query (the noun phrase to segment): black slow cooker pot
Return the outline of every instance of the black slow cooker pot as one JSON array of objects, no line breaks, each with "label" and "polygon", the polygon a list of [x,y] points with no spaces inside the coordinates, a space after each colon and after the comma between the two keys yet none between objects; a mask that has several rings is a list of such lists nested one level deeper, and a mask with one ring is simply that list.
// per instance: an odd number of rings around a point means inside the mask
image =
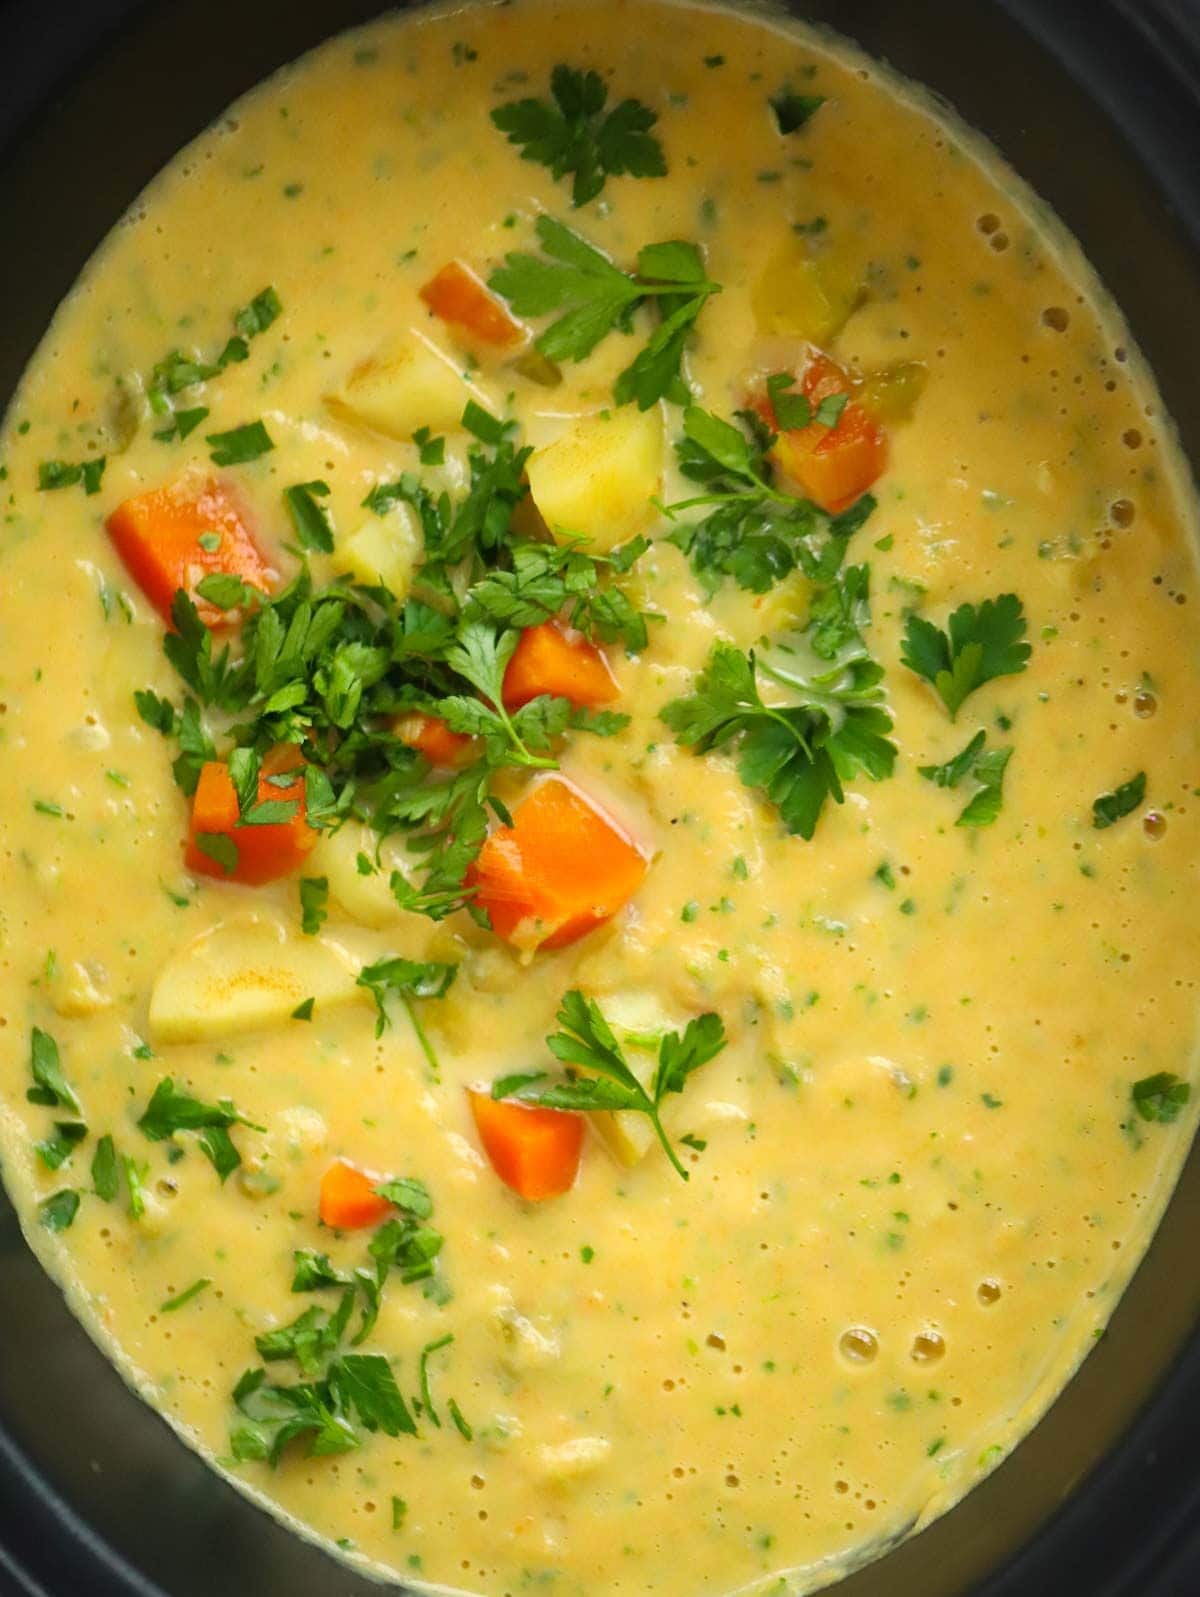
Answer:
[{"label": "black slow cooker pot", "polygon": [[[944,97],[992,140],[1081,239],[1155,369],[1192,461],[1200,463],[1200,0],[793,0],[796,13],[835,26]],[[1155,1242],[1102,1342],[1044,1421],[1007,1462],[941,1522],[844,1583],[840,1597],[1198,1597],[1200,1575],[1200,1147],[1196,1148]],[[80,1328],[25,1246],[10,1207],[0,1191],[0,1595],[21,1597],[367,1597],[378,1590],[281,1528],[211,1473],[125,1385]],[[240,93],[329,34],[384,9],[361,0],[0,0],[0,410],[60,299],[108,228],[160,166]],[[2,1046],[7,1069],[18,1069],[12,1041]]]}]

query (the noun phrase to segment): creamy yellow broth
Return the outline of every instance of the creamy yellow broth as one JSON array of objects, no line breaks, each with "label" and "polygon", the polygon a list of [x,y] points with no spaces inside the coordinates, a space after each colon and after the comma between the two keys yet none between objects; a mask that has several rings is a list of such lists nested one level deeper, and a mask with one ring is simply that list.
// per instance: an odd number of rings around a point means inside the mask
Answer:
[{"label": "creamy yellow broth", "polygon": [[[991,152],[846,45],[765,18],[638,0],[520,4],[390,20],[333,42],[255,91],[165,170],[109,238],[54,321],[0,431],[6,477],[0,533],[0,1153],[28,1237],[91,1331],[150,1403],[242,1489],[372,1573],[475,1592],[720,1594],[812,1589],[947,1509],[1022,1438],[1101,1332],[1165,1204],[1193,1128],[1141,1120],[1130,1085],[1162,1070],[1189,1077],[1195,1039],[1200,682],[1192,508],[1155,389],[1076,249]],[[805,843],[739,781],[733,759],[681,749],[658,718],[722,637],[746,647],[805,607],[794,580],[760,602],[727,581],[710,603],[677,548],[657,541],[631,586],[664,620],[639,659],[611,650],[629,726],[613,739],[569,739],[562,766],[624,819],[653,861],[630,907],[573,948],[523,959],[460,914],[442,926],[399,912],[372,927],[331,901],[318,956],[343,969],[390,952],[462,961],[456,987],[420,1012],[442,1066],[436,1079],[401,1012],[379,1040],[368,1001],[194,1043],[154,1040],[147,1005],[163,970],[213,928],[257,916],[260,937],[302,943],[295,880],[255,889],[190,878],[180,862],[187,808],[170,775],[171,746],[132,711],[135,688],[180,697],[156,615],[115,556],[102,523],[120,501],[207,462],[206,434],[263,418],[276,450],[231,471],[279,568],[294,570],[280,489],[323,478],[340,538],[370,486],[417,467],[416,449],[334,415],[326,402],[358,365],[414,324],[446,343],[416,291],[449,258],[493,269],[547,211],[625,262],[653,239],[695,240],[724,291],[704,308],[688,363],[701,402],[726,416],[741,402],[758,337],[751,290],[764,260],[816,216],[868,258],[871,292],[833,346],[855,371],[919,359],[930,375],[849,556],[872,567],[871,648],[884,665],[900,758],[890,781],[857,780]],[[290,1291],[293,1249],[318,1248],[346,1271],[366,1261],[365,1238],[318,1227],[316,1188],[333,1156],[429,1185],[448,1303],[392,1279],[366,1350],[388,1354],[410,1399],[423,1346],[453,1333],[429,1367],[442,1422],[335,1457],[231,1464],[232,1389],[262,1334],[319,1300]],[[657,1149],[625,1169],[592,1137],[570,1194],[532,1206],[502,1187],[482,1155],[462,1088],[541,1063],[560,995],[571,986],[636,1013],[721,1014],[731,1043],[668,1108],[668,1129],[695,1137],[686,1186]],[[558,61],[597,68],[659,113],[668,177],[610,179],[599,203],[571,212],[567,187],[511,149],[488,119],[500,100],[544,90]],[[899,657],[903,617],[1017,592],[1030,622],[1030,667],[974,694],[955,721]],[[184,443],[157,441],[139,400],[143,378],[169,349],[219,350],[238,306],[271,282],[284,313],[199,394],[211,416]],[[636,345],[615,336],[552,391],[486,366],[472,380],[538,446],[601,406]],[[190,1137],[177,1163],[135,1123],[166,1074],[208,1101],[229,1097],[258,1127],[233,1129],[245,1163],[223,1186]],[[997,824],[976,832],[953,825],[966,798],[920,778],[981,728],[1013,750]],[[55,1172],[34,1151],[60,1112],[26,1101],[30,1027],[55,1036],[90,1135]],[[101,1134],[146,1168],[144,1216],[93,1194],[89,1162]],[[40,461],[108,456],[100,493],[36,491]],[[828,99],[801,133],[781,139],[764,104],[785,82]],[[1092,800],[1145,770],[1146,801],[1107,831],[1092,827]],[[38,1202],[67,1187],[82,1194],[74,1225],[56,1235],[39,1222]],[[458,434],[430,481],[457,481],[464,451]],[[212,1284],[175,1311],[161,1306],[200,1278]],[[453,1396],[472,1439],[448,1421]]]}]

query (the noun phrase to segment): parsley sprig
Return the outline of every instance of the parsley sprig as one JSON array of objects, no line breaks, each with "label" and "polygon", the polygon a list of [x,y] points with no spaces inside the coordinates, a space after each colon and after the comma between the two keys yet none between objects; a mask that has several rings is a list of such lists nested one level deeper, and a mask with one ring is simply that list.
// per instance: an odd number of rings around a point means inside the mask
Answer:
[{"label": "parsley sprig", "polygon": [[600,195],[609,176],[663,177],[667,169],[662,146],[652,132],[658,115],[635,99],[625,99],[607,112],[608,88],[598,73],[558,64],[551,74],[552,101],[529,96],[494,109],[491,121],[521,152],[523,159],[548,166],[556,180],[572,174],[572,202],[577,208]]},{"label": "parsley sprig", "polygon": [[694,405],[684,413],[683,432],[675,447],[682,474],[705,487],[704,493],[665,507],[672,520],[690,510],[705,508],[708,515],[679,527],[668,538],[684,552],[711,596],[726,576],[748,591],[763,594],[798,568],[812,581],[823,585],[832,581],[841,565],[850,536],[864,524],[877,504],[868,493],[838,516],[830,516],[808,500],[784,492],[775,485],[767,453],[775,438],[755,412],[739,412],[744,429]]},{"label": "parsley sprig", "polygon": [[1010,593],[976,604],[964,603],[951,614],[946,630],[917,615],[908,616],[901,659],[916,674],[932,684],[953,720],[966,698],[992,679],[1024,672],[1032,651],[1024,640],[1027,626],[1020,598]]},{"label": "parsley sprig", "polygon": [[690,1179],[667,1135],[661,1120],[661,1106],[669,1094],[682,1092],[691,1074],[722,1052],[727,1042],[719,1015],[710,1011],[689,1022],[683,1033],[670,1032],[661,1039],[656,1067],[648,1089],[630,1067],[619,1043],[598,1005],[576,989],[565,993],[557,1017],[561,1030],[547,1038],[547,1045],[557,1060],[590,1073],[549,1080],[545,1071],[502,1078],[492,1086],[493,1098],[514,1098],[522,1102],[567,1110],[645,1113],[672,1165],[685,1181]]},{"label": "parsley sprig", "polygon": [[543,214],[535,225],[543,257],[513,251],[489,280],[489,287],[508,301],[517,316],[532,317],[561,313],[536,339],[536,348],[555,362],[584,360],[612,331],[631,332],[634,314],[640,306],[657,301],[659,320],[647,344],[617,379],[613,395],[619,404],[635,402],[645,411],[664,397],[683,404],[691,395],[681,368],[687,343],[705,301],[721,287],[708,279],[700,248],[686,241],[670,241],[646,246],[639,252],[636,272],[624,272],[599,250],[564,225]]},{"label": "parsley sprig", "polygon": [[[736,748],[739,775],[745,786],[762,791],[777,808],[787,831],[811,840],[827,799],[844,802],[843,783],[861,772],[874,781],[891,776],[897,751],[889,736],[893,724],[882,685],[883,669],[869,652],[862,631],[869,621],[869,570],[855,565],[814,596],[806,627],[747,654],[727,643],[716,644],[690,695],[672,701],[660,712],[680,743],[699,753]],[[763,699],[763,686],[771,691],[771,703]]]}]

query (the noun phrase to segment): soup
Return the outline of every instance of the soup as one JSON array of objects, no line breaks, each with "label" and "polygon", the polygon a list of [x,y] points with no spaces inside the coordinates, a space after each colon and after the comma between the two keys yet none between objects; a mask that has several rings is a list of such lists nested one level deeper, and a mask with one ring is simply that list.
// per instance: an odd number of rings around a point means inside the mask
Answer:
[{"label": "soup", "polygon": [[29,1241],[126,1378],[236,1486],[371,1574],[480,1594],[804,1592],[829,1582],[942,1513],[1013,1449],[1101,1333],[1160,1215],[1189,1144],[1199,935],[1190,899],[1199,786],[1194,503],[1154,385],[1076,247],[988,148],[850,45],[769,16],[641,0],[518,4],[394,17],[332,42],[256,90],[168,166],[104,244],[50,327],[0,431],[1,844],[0,1153]]}]

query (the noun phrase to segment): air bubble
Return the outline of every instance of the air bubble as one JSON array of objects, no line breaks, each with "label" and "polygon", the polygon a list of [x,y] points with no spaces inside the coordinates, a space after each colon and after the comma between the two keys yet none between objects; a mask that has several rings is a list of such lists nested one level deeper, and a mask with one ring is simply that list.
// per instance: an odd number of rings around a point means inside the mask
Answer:
[{"label": "air bubble", "polygon": [[946,1349],[944,1338],[937,1332],[930,1330],[919,1334],[915,1337],[910,1352],[910,1357],[917,1363],[933,1363],[938,1361],[944,1356]]},{"label": "air bubble", "polygon": [[1123,528],[1127,528],[1133,524],[1136,514],[1136,508],[1133,502],[1125,497],[1113,502],[1110,508],[1110,517],[1114,525]]},{"label": "air bubble", "polygon": [[1054,306],[1045,308],[1042,313],[1042,321],[1045,326],[1057,332],[1065,332],[1069,326],[1070,318],[1068,311],[1063,307]]},{"label": "air bubble", "polygon": [[1151,810],[1143,819],[1143,831],[1148,838],[1155,841],[1160,840],[1165,834],[1167,827],[1166,817],[1160,812]]},{"label": "air bubble", "polygon": [[1000,1299],[1002,1292],[999,1282],[989,1278],[981,1282],[977,1289],[977,1299],[984,1306],[992,1306]]},{"label": "air bubble", "polygon": [[839,1340],[839,1349],[843,1357],[854,1364],[870,1364],[878,1354],[878,1339],[872,1331],[864,1327],[851,1327],[844,1332]]}]

